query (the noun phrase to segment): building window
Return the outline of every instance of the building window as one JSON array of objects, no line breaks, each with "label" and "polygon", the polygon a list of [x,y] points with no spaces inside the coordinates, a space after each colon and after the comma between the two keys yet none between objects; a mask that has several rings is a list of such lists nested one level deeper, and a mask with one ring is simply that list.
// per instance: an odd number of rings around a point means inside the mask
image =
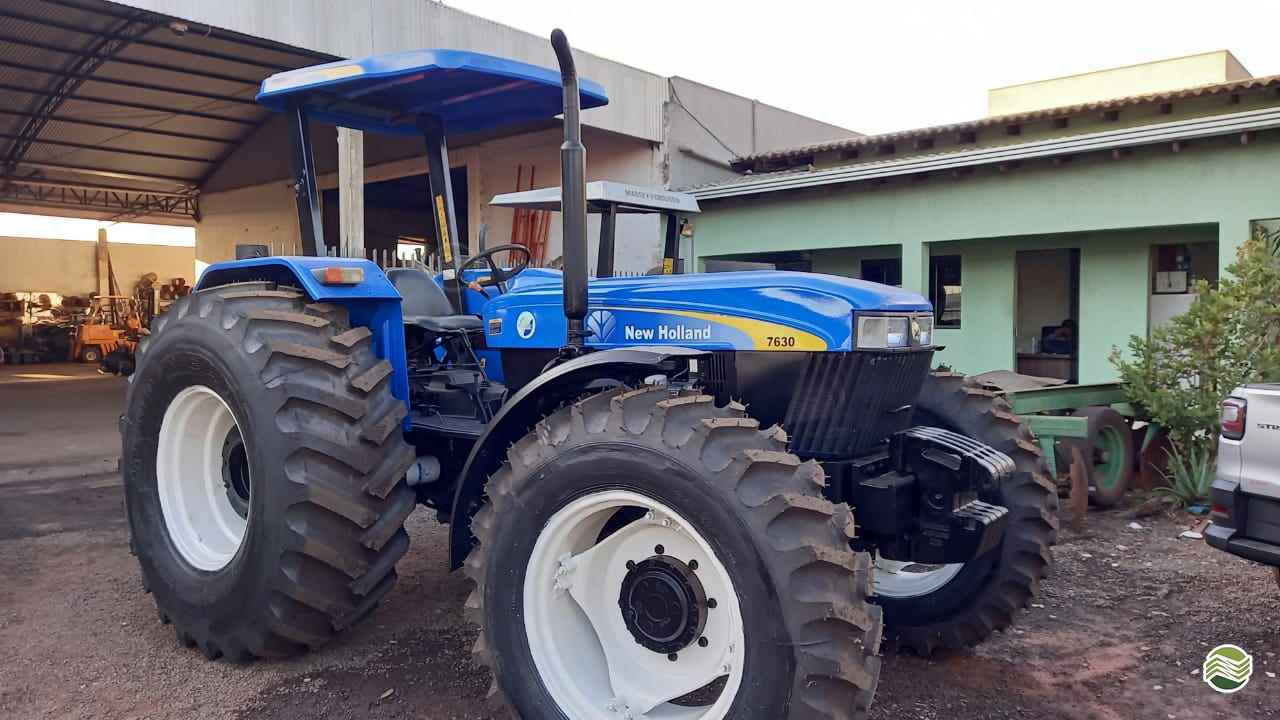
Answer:
[{"label": "building window", "polygon": [[934,308],[936,328],[961,328],[961,255],[945,255],[930,257],[930,270],[929,299]]},{"label": "building window", "polygon": [[1250,221],[1252,237],[1264,244],[1275,254],[1280,254],[1280,218],[1254,220]]},{"label": "building window", "polygon": [[902,264],[900,258],[891,258],[887,259],[872,259],[862,260],[860,268],[861,279],[872,282],[900,287],[902,283]]}]

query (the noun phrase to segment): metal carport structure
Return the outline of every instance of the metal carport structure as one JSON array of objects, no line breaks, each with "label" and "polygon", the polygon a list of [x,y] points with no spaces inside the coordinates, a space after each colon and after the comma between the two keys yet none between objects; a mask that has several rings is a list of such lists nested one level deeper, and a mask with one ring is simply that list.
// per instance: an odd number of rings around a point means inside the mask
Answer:
[{"label": "metal carport structure", "polygon": [[272,116],[252,100],[262,79],[272,73],[334,59],[326,55],[99,0],[0,0],[0,207],[7,210],[119,220],[130,219],[189,224],[200,220],[199,190],[233,151]]}]

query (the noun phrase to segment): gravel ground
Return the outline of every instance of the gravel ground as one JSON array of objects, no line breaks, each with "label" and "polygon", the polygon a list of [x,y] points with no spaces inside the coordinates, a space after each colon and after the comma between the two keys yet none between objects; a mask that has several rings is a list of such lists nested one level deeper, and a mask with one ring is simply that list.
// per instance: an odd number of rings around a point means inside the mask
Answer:
[{"label": "gravel ground", "polygon": [[[378,614],[322,651],[294,661],[236,665],[210,662],[176,644],[171,627],[161,625],[127,549],[118,477],[102,476],[73,481],[0,483],[0,718],[134,719],[365,718],[480,719],[500,717],[483,702],[489,678],[469,660],[475,631],[460,618],[468,587],[462,576],[446,572],[445,530],[420,511],[409,520],[414,549],[401,567],[401,582]],[[961,720],[996,718],[1088,720],[1249,719],[1280,717],[1280,590],[1267,570],[1207,549],[1200,541],[1176,539],[1189,522],[1184,516],[1143,519],[1144,530],[1130,530],[1123,512],[1093,513],[1084,532],[1065,531],[1057,551],[1057,568],[1041,599],[1020,618],[1017,627],[970,651],[941,654],[930,659],[888,654],[873,717]],[[1254,653],[1256,669],[1252,684],[1233,696],[1216,695],[1199,680],[1198,669],[1209,647],[1231,641]]]}]

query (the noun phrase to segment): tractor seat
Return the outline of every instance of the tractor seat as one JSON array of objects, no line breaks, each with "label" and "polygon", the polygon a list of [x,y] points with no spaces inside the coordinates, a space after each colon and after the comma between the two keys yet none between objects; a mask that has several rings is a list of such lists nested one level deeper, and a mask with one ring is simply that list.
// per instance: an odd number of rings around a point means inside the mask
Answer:
[{"label": "tractor seat", "polygon": [[454,309],[443,290],[428,272],[414,268],[392,268],[385,272],[402,297],[403,323],[423,328],[430,333],[441,335],[454,334],[483,329],[483,320],[476,315],[455,314]]}]

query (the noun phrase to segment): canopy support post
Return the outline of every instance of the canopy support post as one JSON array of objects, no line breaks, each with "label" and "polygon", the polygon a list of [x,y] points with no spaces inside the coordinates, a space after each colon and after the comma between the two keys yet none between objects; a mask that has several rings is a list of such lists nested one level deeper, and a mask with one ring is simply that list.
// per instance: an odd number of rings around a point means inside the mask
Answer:
[{"label": "canopy support post", "polygon": [[616,229],[617,207],[612,203],[606,203],[602,205],[601,214],[597,269],[596,276],[602,278],[614,276],[616,241]]},{"label": "canopy support post", "polygon": [[681,271],[678,266],[680,261],[680,219],[675,213],[664,213],[665,224],[666,222],[663,262],[662,261],[663,274],[677,274]]},{"label": "canopy support post", "polygon": [[436,247],[441,256],[441,267],[444,273],[446,291],[453,296],[456,312],[467,313],[464,290],[465,284],[460,275],[460,267],[462,262],[460,241],[457,230],[456,215],[445,132],[440,118],[433,115],[424,115],[419,118],[419,127],[423,134],[428,162],[428,180],[433,212]]},{"label": "canopy support post", "polygon": [[292,153],[292,165],[294,176],[294,186],[303,254],[307,256],[321,256],[324,245],[324,236],[321,209],[316,177],[314,155],[311,139],[309,118],[301,105],[291,104],[288,110]]}]

